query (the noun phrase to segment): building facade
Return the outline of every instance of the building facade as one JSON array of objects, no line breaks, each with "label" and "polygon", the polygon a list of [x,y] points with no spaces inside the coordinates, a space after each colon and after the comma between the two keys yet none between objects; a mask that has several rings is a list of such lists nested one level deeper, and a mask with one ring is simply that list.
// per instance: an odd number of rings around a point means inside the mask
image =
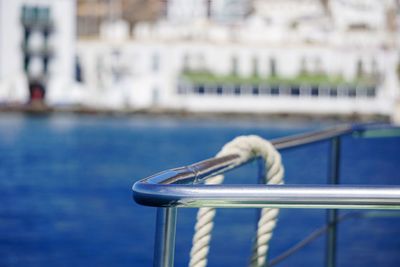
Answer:
[{"label": "building facade", "polygon": [[0,103],[25,103],[38,99],[52,106],[69,105],[81,105],[96,108],[136,110],[158,108],[204,112],[243,112],[325,114],[371,114],[390,115],[395,108],[399,93],[398,77],[399,55],[398,3],[391,0],[331,0],[327,1],[311,0],[192,0],[188,1],[174,0],[165,1],[165,11],[155,23],[137,23],[131,33],[127,23],[117,18],[106,21],[100,27],[101,36],[97,39],[76,40],[76,5],[74,0],[0,0]]},{"label": "building facade", "polygon": [[55,104],[59,102],[66,102],[70,99],[63,97],[73,89],[74,77],[76,36],[75,29],[75,0],[59,0],[55,1],[47,0],[0,0],[0,103],[17,103],[22,104],[34,100],[45,101],[50,104]]},{"label": "building facade", "polygon": [[[90,93],[93,105],[103,105],[108,108],[123,108],[142,109],[155,107],[202,112],[247,112],[325,114],[374,114],[389,115],[392,111],[399,92],[397,72],[398,56],[396,16],[392,18],[387,14],[396,13],[397,7],[395,1],[349,1],[333,0],[324,2],[316,0],[240,1],[241,11],[222,7],[229,7],[234,1],[211,1],[193,0],[197,5],[181,5],[178,0],[168,2],[170,15],[154,24],[142,23],[135,26],[133,39],[106,39],[94,42],[80,42],[77,48]],[[216,10],[224,10],[230,14],[218,18]]]}]

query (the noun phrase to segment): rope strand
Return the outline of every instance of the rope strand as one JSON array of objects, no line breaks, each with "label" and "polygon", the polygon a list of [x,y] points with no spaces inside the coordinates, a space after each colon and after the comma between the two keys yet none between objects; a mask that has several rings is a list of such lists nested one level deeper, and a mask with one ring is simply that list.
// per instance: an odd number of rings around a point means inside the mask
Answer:
[{"label": "rope strand", "polygon": [[[238,165],[256,157],[261,157],[265,160],[266,170],[264,181],[267,184],[283,184],[284,170],[279,152],[275,149],[271,143],[257,136],[252,135],[248,136],[240,136],[225,145],[217,155],[218,158],[226,155],[235,154],[239,155]],[[189,267],[206,267],[210,240],[214,222],[213,222],[216,212],[214,208],[200,208],[197,215],[197,221],[195,227],[195,231],[192,248],[190,254],[190,258]],[[263,208],[258,223],[257,233],[253,243],[252,254],[249,266],[254,267],[261,267],[265,265],[266,261],[266,256],[269,248],[268,244],[272,236],[272,233],[276,225],[279,209],[273,208]],[[204,184],[221,184],[224,179],[224,175],[218,175],[207,180]]]}]

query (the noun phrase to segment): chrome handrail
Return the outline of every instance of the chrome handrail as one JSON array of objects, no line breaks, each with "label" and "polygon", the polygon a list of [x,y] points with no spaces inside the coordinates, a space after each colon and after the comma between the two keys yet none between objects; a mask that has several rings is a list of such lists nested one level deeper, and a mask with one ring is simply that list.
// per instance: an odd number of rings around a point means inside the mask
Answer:
[{"label": "chrome handrail", "polygon": [[[400,186],[349,186],[327,185],[208,185],[202,184],[206,179],[236,168],[249,162],[241,163],[238,155],[233,154],[227,156],[208,159],[191,165],[162,172],[136,182],[133,187],[133,196],[136,202],[143,205],[159,207],[157,215],[157,227],[155,258],[154,266],[173,266],[173,250],[175,234],[176,212],[176,207],[241,207],[254,208],[268,207],[291,208],[318,208],[333,209],[339,208],[362,209],[395,209],[400,210]],[[308,144],[325,141],[332,140],[331,171],[330,184],[337,184],[340,152],[340,138],[346,135],[353,134],[354,136],[387,135],[395,130],[394,135],[400,135],[400,128],[396,128],[389,125],[367,124],[347,124],[326,130],[292,136],[273,140],[272,144],[279,150],[289,149]],[[335,241],[336,232],[334,224],[337,213],[332,209],[328,214],[328,223],[332,224],[328,235],[327,266],[335,266]]]},{"label": "chrome handrail", "polygon": [[[238,160],[239,156],[234,154],[223,157],[209,159],[187,166],[164,171],[144,179],[134,184],[133,189],[135,201],[143,205],[162,207],[265,207],[311,208],[347,208],[392,209],[400,209],[400,187],[382,186],[376,189],[366,186],[346,186],[318,185],[297,186],[293,185],[274,186],[268,185],[202,185],[201,183],[208,178],[235,168],[242,165]],[[361,134],[370,129],[377,130],[375,125],[345,125],[332,129],[277,139],[271,142],[279,151],[307,144],[323,141],[353,133]]]}]

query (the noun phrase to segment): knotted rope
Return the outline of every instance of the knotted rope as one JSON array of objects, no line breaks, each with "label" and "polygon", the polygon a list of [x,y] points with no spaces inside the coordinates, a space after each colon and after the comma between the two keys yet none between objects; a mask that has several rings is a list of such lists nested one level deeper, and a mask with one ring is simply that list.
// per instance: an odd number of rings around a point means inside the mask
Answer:
[{"label": "knotted rope", "polygon": [[[238,165],[256,157],[261,157],[265,160],[266,172],[264,179],[265,183],[270,184],[283,184],[284,170],[279,152],[275,149],[271,143],[257,136],[252,135],[238,137],[225,145],[217,155],[219,157],[235,154],[239,155]],[[197,221],[195,227],[195,231],[192,248],[190,254],[190,267],[205,267],[207,264],[207,258],[209,250],[209,245],[211,238],[211,233],[214,224],[213,221],[216,212],[214,208],[200,208],[197,215]],[[253,245],[251,260],[249,265],[253,267],[260,267],[265,265],[268,248],[268,244],[272,236],[272,232],[275,227],[279,210],[275,208],[263,208],[259,219],[257,233]],[[224,179],[224,175],[218,175],[206,180],[205,184],[221,184]]]}]

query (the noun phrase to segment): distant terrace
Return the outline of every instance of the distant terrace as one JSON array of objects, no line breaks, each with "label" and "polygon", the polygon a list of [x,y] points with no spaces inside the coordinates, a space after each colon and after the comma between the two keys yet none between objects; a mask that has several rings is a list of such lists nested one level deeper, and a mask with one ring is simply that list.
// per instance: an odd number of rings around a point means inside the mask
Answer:
[{"label": "distant terrace", "polygon": [[346,97],[375,97],[378,78],[364,75],[350,81],[340,76],[330,76],[323,74],[310,74],[302,73],[295,77],[290,78],[275,76],[264,77],[255,75],[246,77],[231,74],[231,75],[220,76],[204,71],[191,72],[187,71],[181,74],[178,89],[178,94],[215,95],[260,95],[283,96],[307,96]]}]

